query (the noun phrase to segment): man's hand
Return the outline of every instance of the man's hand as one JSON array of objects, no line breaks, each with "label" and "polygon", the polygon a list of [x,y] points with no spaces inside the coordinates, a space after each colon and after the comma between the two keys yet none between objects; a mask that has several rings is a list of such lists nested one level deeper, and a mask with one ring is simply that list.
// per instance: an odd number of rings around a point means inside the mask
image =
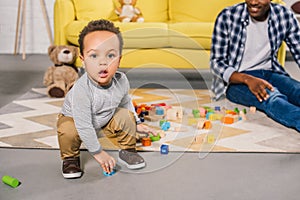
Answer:
[{"label": "man's hand", "polygon": [[158,132],[157,134],[157,131],[144,124],[138,124],[137,127],[137,131],[141,133],[145,133],[155,135],[153,136],[157,136]]},{"label": "man's hand", "polygon": [[249,89],[256,97],[260,102],[269,98],[269,93],[268,95],[267,89],[271,91],[274,91],[274,89],[272,85],[268,82],[264,80],[247,74],[237,72],[233,72],[231,76],[229,81],[231,82],[229,83],[236,83],[238,84],[243,83],[247,85]]},{"label": "man's hand", "polygon": [[116,162],[115,159],[108,154],[104,151],[103,150],[99,153],[94,155],[94,157],[96,160],[101,166],[105,172],[110,173],[112,172],[114,167],[116,166]]},{"label": "man's hand", "polygon": [[261,102],[264,100],[267,100],[269,97],[269,93],[268,95],[267,89],[271,90],[269,91],[274,91],[273,86],[268,82],[262,79],[251,76],[249,76],[249,77],[245,79],[245,83],[248,87],[251,92],[255,95],[257,99]]}]

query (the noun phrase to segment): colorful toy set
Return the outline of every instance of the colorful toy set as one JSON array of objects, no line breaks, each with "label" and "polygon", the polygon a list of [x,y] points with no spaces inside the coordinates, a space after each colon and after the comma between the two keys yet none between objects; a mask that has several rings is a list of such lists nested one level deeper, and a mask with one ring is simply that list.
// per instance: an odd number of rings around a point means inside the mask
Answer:
[{"label": "colorful toy set", "polygon": [[[189,125],[198,124],[196,125],[198,129],[208,129],[212,128],[212,124],[211,121],[215,121],[219,120],[220,121],[224,124],[232,124],[240,120],[246,120],[246,116],[247,112],[246,109],[240,110],[237,107],[233,110],[228,110],[219,106],[214,107],[216,108],[206,107],[201,107],[197,109],[193,109],[192,112],[193,118],[189,118]],[[250,107],[250,112],[255,112],[255,107]]]},{"label": "colorful toy set", "polygon": [[[150,134],[149,136],[141,140],[143,146],[151,146],[153,141],[154,142],[158,141],[165,136],[165,132],[170,130],[172,123],[178,123],[182,124],[184,120],[188,125],[198,129],[212,129],[214,121],[219,121],[224,124],[232,124],[240,120],[246,120],[247,111],[245,108],[241,110],[237,108],[230,110],[223,107],[218,106],[212,107],[206,106],[200,107],[196,109],[192,109],[191,114],[188,114],[186,119],[183,119],[183,110],[181,107],[173,106],[166,105],[165,103],[154,104],[148,105],[144,104],[138,105],[134,101],[134,105],[138,115],[140,117],[141,121],[146,120],[153,122],[157,121],[160,131],[158,135],[154,136]],[[212,144],[216,141],[216,136],[210,132],[206,134],[201,134],[194,137],[194,142],[199,144],[204,142],[208,144]],[[171,131],[178,132],[184,132],[189,130],[186,126],[181,126],[179,127],[172,127]],[[168,154],[169,150],[169,146],[163,143],[160,148],[161,154]],[[249,112],[254,113],[257,109],[254,107],[250,107]]]},{"label": "colorful toy set", "polygon": [[133,101],[133,104],[138,115],[141,121],[144,122],[145,119],[149,121],[158,121],[162,119],[174,121],[182,119],[183,113],[182,109],[181,107],[173,106],[169,106],[165,103],[151,104],[150,106],[145,104],[137,105],[137,103]]}]

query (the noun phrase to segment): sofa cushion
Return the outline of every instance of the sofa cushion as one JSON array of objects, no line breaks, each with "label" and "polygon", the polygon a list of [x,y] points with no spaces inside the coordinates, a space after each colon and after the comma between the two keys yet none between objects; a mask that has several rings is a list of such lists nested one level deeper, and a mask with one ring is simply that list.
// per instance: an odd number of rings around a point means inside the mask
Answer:
[{"label": "sofa cushion", "polygon": [[122,34],[124,39],[124,48],[160,48],[168,46],[168,25],[165,23],[156,22],[150,23],[129,23],[115,22],[115,25],[120,28]]},{"label": "sofa cushion", "polygon": [[[130,23],[114,22],[115,26],[119,27],[121,32],[124,39],[124,48],[160,48],[168,46],[168,25],[165,23]],[[89,21],[85,21],[81,20],[82,21],[74,21],[67,25],[65,29],[67,41],[71,43],[78,46],[78,37],[81,30],[87,25]]]},{"label": "sofa cushion", "polygon": [[77,20],[84,20],[88,21],[102,18],[106,19],[115,20],[117,19],[117,16],[114,11],[114,5],[113,1],[109,0],[96,0],[98,1],[92,0],[73,0],[73,2],[75,10]]},{"label": "sofa cushion", "polygon": [[214,23],[206,22],[180,22],[176,23],[170,23],[169,26],[169,43],[171,47],[177,48],[198,49],[205,49],[209,50],[211,46],[211,39],[214,26]]},{"label": "sofa cushion", "polygon": [[[208,1],[200,0],[169,0],[169,16],[171,21],[178,22],[214,22],[218,14],[221,10],[227,6],[233,5],[237,3],[244,2],[244,0],[206,0]],[[213,8],[215,9],[210,9]]]},{"label": "sofa cushion", "polygon": [[[168,0],[137,0],[136,7],[140,9],[146,22],[163,22],[168,21]],[[113,0],[115,8],[121,7],[120,6],[120,4],[118,0]]]}]

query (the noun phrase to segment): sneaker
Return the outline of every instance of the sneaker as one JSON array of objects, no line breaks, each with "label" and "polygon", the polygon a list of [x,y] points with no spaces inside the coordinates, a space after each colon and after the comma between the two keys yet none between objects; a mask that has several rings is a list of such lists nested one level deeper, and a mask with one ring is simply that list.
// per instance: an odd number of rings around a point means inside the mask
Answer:
[{"label": "sneaker", "polygon": [[138,169],[142,168],[146,166],[146,164],[143,158],[137,153],[135,149],[123,149],[119,151],[119,156],[118,160],[121,164],[126,165],[127,168],[132,169]]},{"label": "sneaker", "polygon": [[68,158],[64,160],[63,159],[62,173],[64,178],[69,179],[73,178],[77,178],[81,177],[82,173],[82,171],[80,167],[80,158],[78,157],[70,157],[72,158]]}]

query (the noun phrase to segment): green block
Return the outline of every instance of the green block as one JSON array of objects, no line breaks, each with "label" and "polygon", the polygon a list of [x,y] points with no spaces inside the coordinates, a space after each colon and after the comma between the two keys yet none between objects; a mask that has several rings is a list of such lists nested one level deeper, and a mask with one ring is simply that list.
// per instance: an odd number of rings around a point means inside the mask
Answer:
[{"label": "green block", "polygon": [[150,134],[150,138],[152,142],[157,141],[159,141],[161,137],[160,136],[158,133],[157,136],[153,136],[155,135]]},{"label": "green block", "polygon": [[19,180],[10,176],[5,175],[5,176],[2,177],[2,179],[3,183],[4,183],[14,188],[15,188],[19,186]]}]

